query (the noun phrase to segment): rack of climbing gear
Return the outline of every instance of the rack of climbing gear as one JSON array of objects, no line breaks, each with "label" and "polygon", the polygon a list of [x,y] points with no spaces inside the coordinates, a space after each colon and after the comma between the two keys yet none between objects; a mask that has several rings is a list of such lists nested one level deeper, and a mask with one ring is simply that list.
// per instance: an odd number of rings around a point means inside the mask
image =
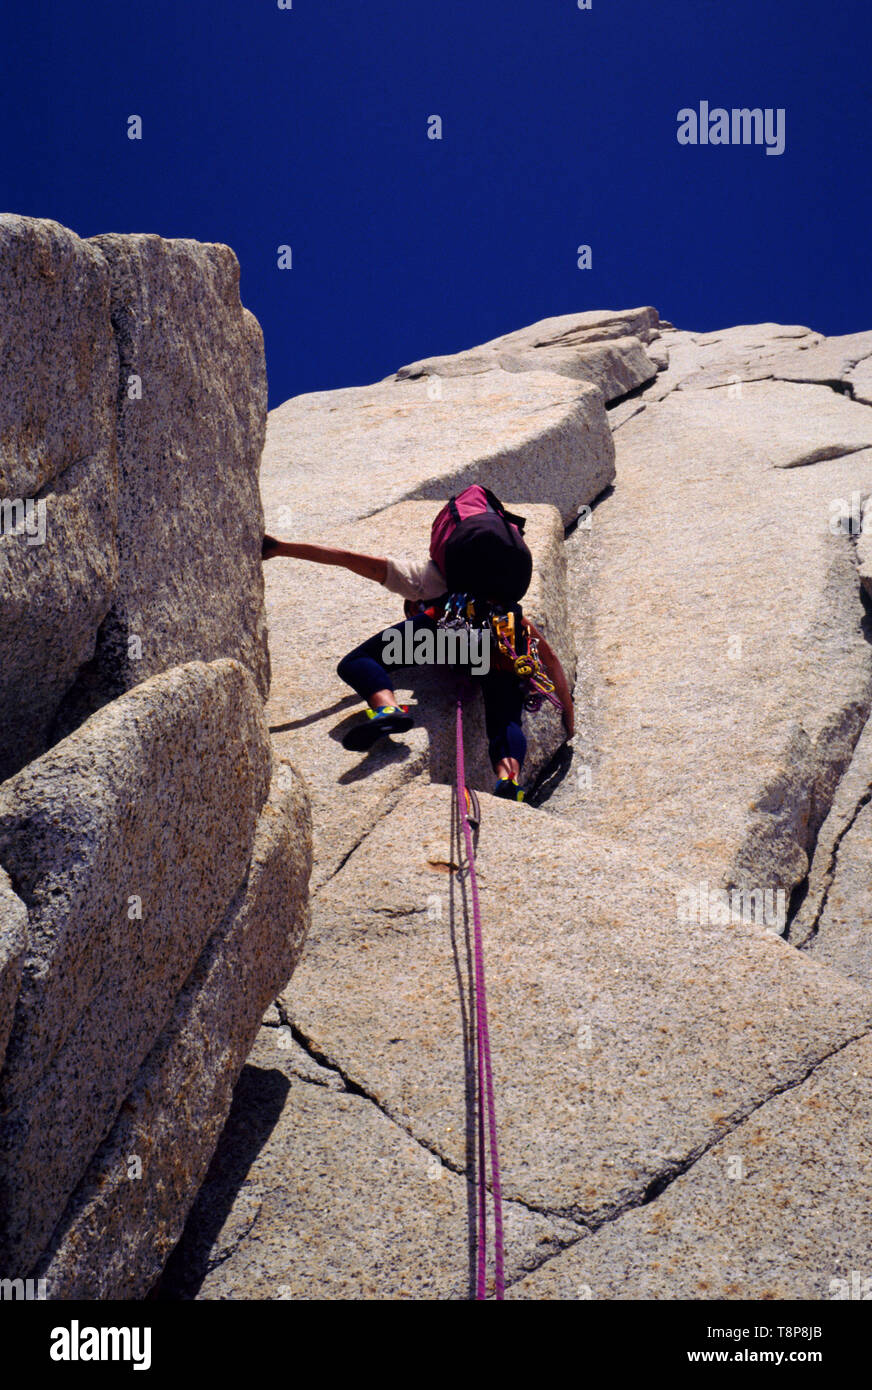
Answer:
[{"label": "rack of climbing gear", "polygon": [[516,675],[526,683],[527,691],[523,705],[529,712],[537,712],[547,698],[556,708],[563,710],[562,703],[555,693],[555,686],[543,668],[539,654],[537,638],[528,635],[527,652],[519,655],[516,650],[516,636],[513,612],[503,614],[495,613],[491,615],[491,623],[501,649],[512,663]]},{"label": "rack of climbing gear", "polygon": [[485,604],[482,611],[478,611],[475,600],[467,594],[449,594],[446,599],[443,611],[437,620],[437,626],[449,629],[490,629],[495,637],[500,651],[516,675],[525,685],[524,708],[531,712],[538,712],[546,699],[562,712],[564,706],[556,693],[554,684],[544,669],[539,654],[538,639],[528,635],[526,652],[518,654],[520,622],[516,622],[516,612],[520,618],[520,608],[499,609]]},{"label": "rack of climbing gear", "polygon": [[463,740],[462,699],[458,696],[456,710],[456,793],[458,813],[464,834],[472,904],[474,983],[476,1032],[477,1152],[477,1197],[476,1300],[487,1299],[487,1184],[486,1157],[489,1152],[494,1232],[494,1287],[496,1300],[504,1299],[504,1245],[501,1188],[494,1092],[489,1033],[481,919],[472,828],[481,819],[478,798],[466,787]]}]

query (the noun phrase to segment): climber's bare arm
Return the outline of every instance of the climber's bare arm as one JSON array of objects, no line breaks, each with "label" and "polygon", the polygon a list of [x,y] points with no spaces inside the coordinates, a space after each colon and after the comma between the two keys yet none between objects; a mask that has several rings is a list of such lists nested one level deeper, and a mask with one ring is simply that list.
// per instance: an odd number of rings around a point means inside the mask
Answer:
[{"label": "climber's bare arm", "polygon": [[383,584],[387,574],[387,562],[385,558],[368,556],[332,547],[313,544],[280,541],[267,534],[263,540],[262,557],[265,560],[280,556],[305,560],[317,563],[343,567],[362,577]]},{"label": "climber's bare arm", "polygon": [[563,706],[563,721],[567,735],[570,739],[574,733],[574,709],[572,693],[561,663],[543,635],[529,619],[523,619],[530,636],[537,640],[540,659],[546,673],[554,684],[556,694]]}]

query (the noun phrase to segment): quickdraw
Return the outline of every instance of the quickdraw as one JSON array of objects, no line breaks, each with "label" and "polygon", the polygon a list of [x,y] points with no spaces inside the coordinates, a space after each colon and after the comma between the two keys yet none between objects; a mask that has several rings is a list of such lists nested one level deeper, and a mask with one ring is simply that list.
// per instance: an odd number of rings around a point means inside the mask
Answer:
[{"label": "quickdraw", "polygon": [[453,594],[447,596],[442,615],[437,619],[437,626],[449,629],[469,629],[483,627],[484,623],[476,620],[474,602],[465,594]]},{"label": "quickdraw", "polygon": [[514,644],[514,619],[512,614],[492,614],[490,620],[500,648],[512,663],[515,673],[528,686],[524,706],[529,712],[538,712],[546,698],[562,712],[563,706],[555,691],[555,686],[543,668],[538,650],[538,638],[528,637],[528,652],[518,656]]}]

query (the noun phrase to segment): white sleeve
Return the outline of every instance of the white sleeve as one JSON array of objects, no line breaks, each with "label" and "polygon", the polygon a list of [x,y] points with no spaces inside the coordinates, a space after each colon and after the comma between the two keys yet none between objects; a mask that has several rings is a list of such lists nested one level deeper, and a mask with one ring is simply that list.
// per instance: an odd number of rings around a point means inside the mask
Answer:
[{"label": "white sleeve", "polygon": [[446,582],[443,575],[431,558],[421,562],[394,559],[387,556],[387,567],[384,587],[393,592],[411,600],[424,600],[438,597],[446,592]]}]

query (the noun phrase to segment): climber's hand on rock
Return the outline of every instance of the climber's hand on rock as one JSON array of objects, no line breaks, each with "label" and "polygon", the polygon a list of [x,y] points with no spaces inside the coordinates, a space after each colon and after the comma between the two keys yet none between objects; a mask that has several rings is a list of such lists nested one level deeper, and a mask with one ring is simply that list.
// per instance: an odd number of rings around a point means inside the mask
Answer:
[{"label": "climber's hand on rock", "polygon": [[280,542],[270,535],[266,534],[263,539],[262,546],[262,559],[267,560],[276,556],[280,553]]}]

